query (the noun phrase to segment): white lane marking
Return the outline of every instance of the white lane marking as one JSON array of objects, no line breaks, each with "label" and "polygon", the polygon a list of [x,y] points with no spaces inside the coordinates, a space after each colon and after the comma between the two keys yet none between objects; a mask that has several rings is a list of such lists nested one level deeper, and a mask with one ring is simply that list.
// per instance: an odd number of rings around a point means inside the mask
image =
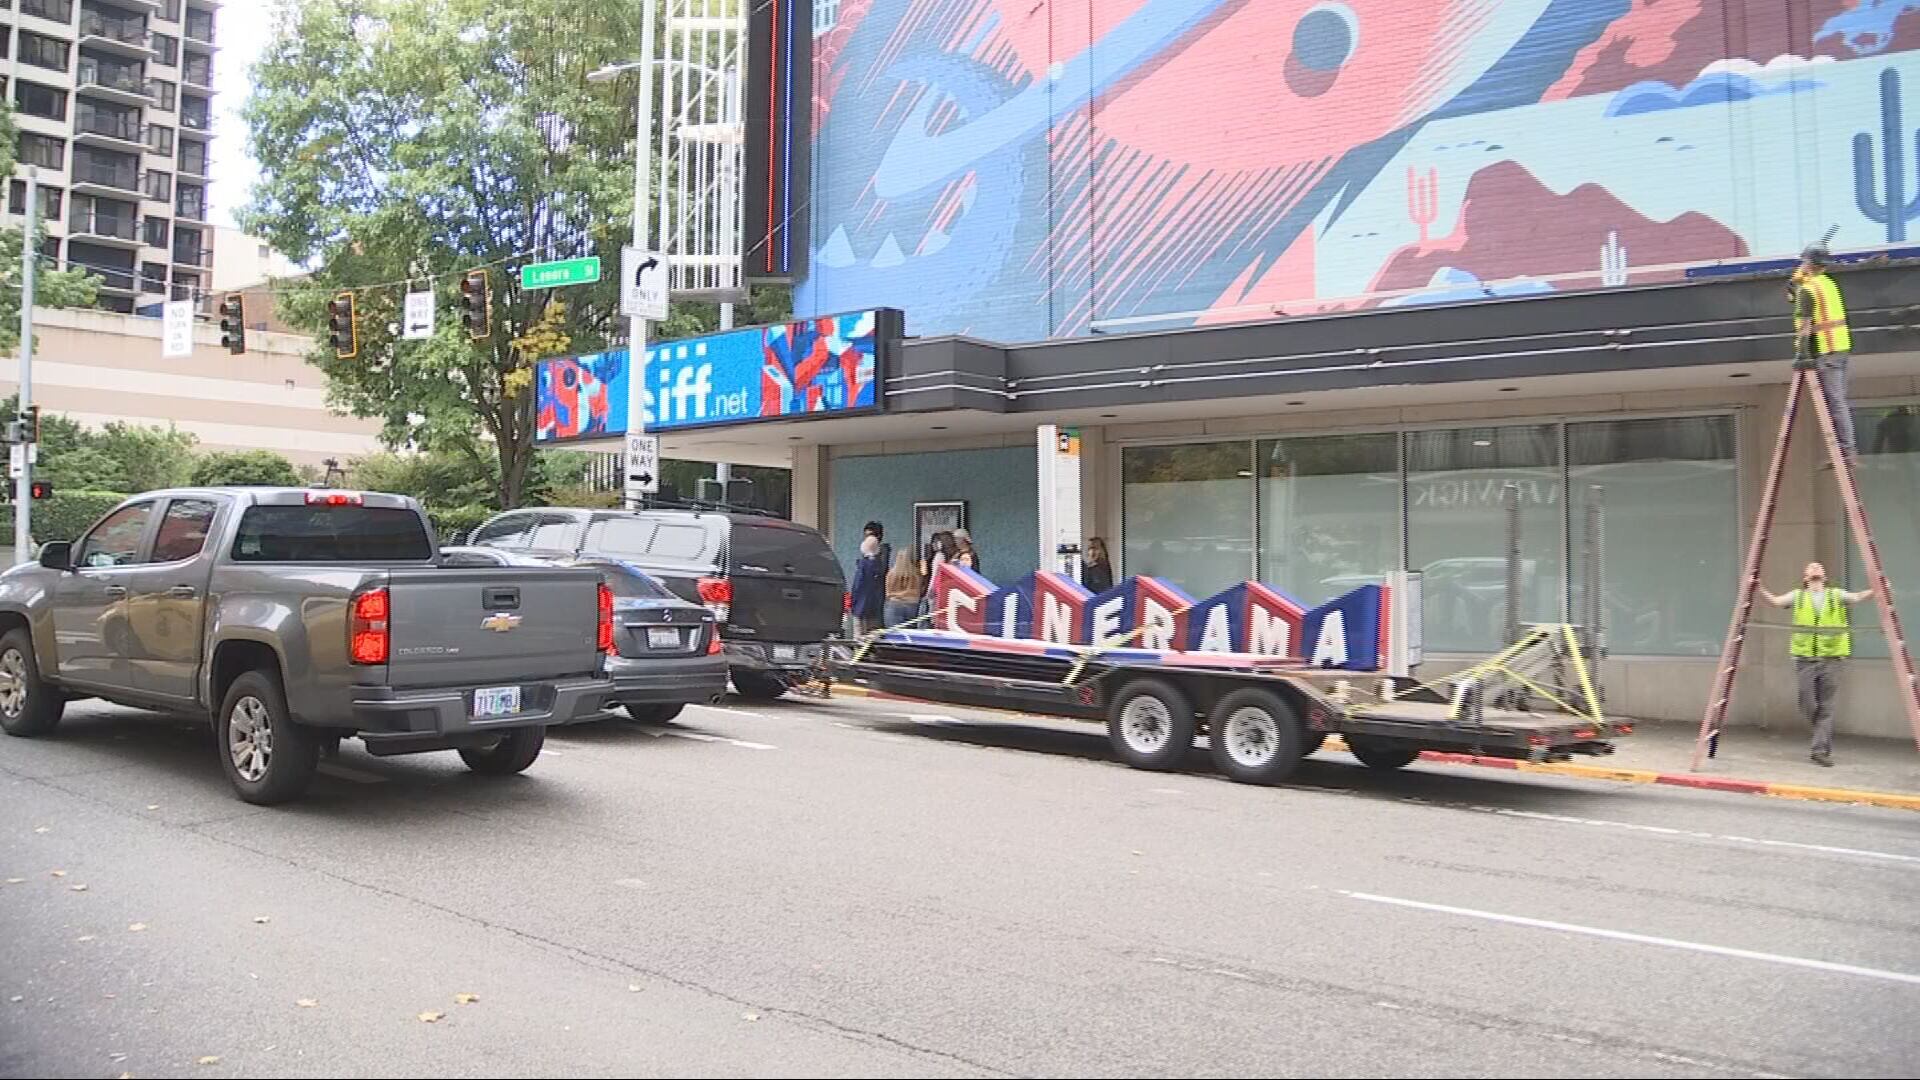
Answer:
[{"label": "white lane marking", "polygon": [[323,762],[319,767],[320,772],[333,777],[363,784],[377,784],[386,782],[389,778],[331,762]]},{"label": "white lane marking", "polygon": [[1338,890],[1343,895],[1363,901],[1567,933],[1764,962],[1920,986],[1920,974],[1864,967],[1834,962],[1580,925],[1347,890]]},{"label": "white lane marking", "polygon": [[904,717],[913,723],[930,726],[951,726],[962,725],[962,721],[951,716],[928,714],[893,714]]},{"label": "white lane marking", "polygon": [[1828,854],[1869,858],[1920,865],[1920,856],[1873,850],[1726,834],[1677,828],[1494,807],[1472,806],[1472,810],[1501,816],[1548,822],[1608,828],[1688,839],[1717,841]]},{"label": "white lane marking", "polygon": [[724,706],[701,704],[696,704],[689,706],[692,708],[725,714],[764,720],[778,718],[769,714],[748,710]]},{"label": "white lane marking", "polygon": [[675,729],[670,729],[661,733],[664,735],[696,741],[728,744],[736,747],[757,750],[774,750],[778,748],[768,744],[713,735],[706,733]]}]

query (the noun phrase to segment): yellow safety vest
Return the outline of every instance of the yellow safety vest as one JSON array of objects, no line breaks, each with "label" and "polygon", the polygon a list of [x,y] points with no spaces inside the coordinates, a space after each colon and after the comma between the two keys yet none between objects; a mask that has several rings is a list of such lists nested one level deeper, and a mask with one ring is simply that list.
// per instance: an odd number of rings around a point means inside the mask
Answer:
[{"label": "yellow safety vest", "polygon": [[1810,335],[1814,338],[1815,356],[1851,350],[1851,339],[1843,300],[1837,285],[1829,275],[1821,273],[1812,275],[1801,280],[1800,289],[1810,301],[1813,314],[1810,321],[1796,312],[1796,337],[1803,339]]},{"label": "yellow safety vest", "polygon": [[1813,658],[1845,658],[1851,655],[1850,634],[1844,632],[1849,626],[1846,604],[1838,589],[1829,585],[1825,593],[1825,603],[1817,611],[1810,590],[1800,589],[1794,593],[1794,626],[1824,631],[1815,633],[1796,633],[1792,636],[1791,653],[1794,657]]}]

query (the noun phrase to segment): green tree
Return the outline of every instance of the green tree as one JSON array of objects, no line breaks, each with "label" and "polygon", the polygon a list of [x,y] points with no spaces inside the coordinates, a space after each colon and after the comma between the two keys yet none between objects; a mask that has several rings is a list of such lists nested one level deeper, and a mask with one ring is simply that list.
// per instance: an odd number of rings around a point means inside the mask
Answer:
[{"label": "green tree", "polygon": [[289,460],[271,450],[213,452],[199,459],[192,468],[189,483],[198,486],[301,486],[302,478]]},{"label": "green tree", "polygon": [[[275,29],[253,73],[254,90],[244,110],[253,156],[263,167],[242,223],[294,259],[317,267],[312,286],[282,298],[286,319],[323,334],[326,302],[338,289],[356,289],[361,349],[348,361],[323,347],[311,359],[328,374],[332,402],[355,415],[381,419],[387,443],[492,458],[496,503],[511,508],[527,495],[535,466],[532,366],[558,342],[572,352],[596,351],[625,334],[616,275],[565,290],[565,311],[549,315],[550,291],[522,291],[512,269],[526,262],[593,254],[614,265],[631,229],[633,79],[602,87],[586,82],[590,70],[637,55],[640,35],[628,0],[377,0],[303,5],[282,0]],[[493,303],[489,337],[474,343],[451,315],[462,271],[490,267]],[[391,330],[409,280],[425,288],[430,279],[442,309],[439,332],[428,341],[395,341]],[[663,340],[704,332],[718,324],[716,304],[679,305],[656,332]],[[787,290],[755,290],[739,321],[785,318]]]},{"label": "green tree", "polygon": [[[24,225],[0,227],[0,354],[13,354],[19,346],[20,303],[22,292],[22,243],[25,230]],[[35,307],[84,308],[96,306],[99,278],[82,270],[55,270],[43,258],[35,268]],[[10,95],[0,98],[0,176],[12,177],[16,161],[17,132]],[[36,232],[35,247],[44,243],[45,232],[43,227]]]},{"label": "green tree", "polygon": [[124,480],[124,486],[95,489],[138,492],[178,486],[188,483],[196,461],[196,436],[175,429],[133,425],[110,421],[100,432],[90,434],[90,444],[116,463]]}]

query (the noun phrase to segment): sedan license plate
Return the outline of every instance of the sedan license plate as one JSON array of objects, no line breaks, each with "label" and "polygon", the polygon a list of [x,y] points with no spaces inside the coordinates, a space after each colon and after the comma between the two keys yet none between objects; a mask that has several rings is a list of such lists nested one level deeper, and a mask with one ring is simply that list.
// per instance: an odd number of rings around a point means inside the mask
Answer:
[{"label": "sedan license plate", "polygon": [[682,643],[679,630],[671,627],[654,627],[647,630],[648,646],[654,649],[676,649],[681,647]]},{"label": "sedan license plate", "polygon": [[482,719],[515,715],[521,710],[521,688],[517,686],[481,689],[475,691],[473,714],[476,719]]},{"label": "sedan license plate", "polygon": [[777,645],[773,647],[772,653],[775,660],[792,660],[796,658],[796,647],[789,645]]}]

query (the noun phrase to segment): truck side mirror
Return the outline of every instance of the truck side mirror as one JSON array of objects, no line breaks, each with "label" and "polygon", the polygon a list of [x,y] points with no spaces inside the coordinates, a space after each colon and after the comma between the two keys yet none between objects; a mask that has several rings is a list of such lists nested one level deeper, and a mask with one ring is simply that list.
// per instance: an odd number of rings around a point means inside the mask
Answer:
[{"label": "truck side mirror", "polygon": [[67,541],[50,541],[43,545],[39,554],[39,562],[42,567],[62,571],[71,570],[72,544]]}]

